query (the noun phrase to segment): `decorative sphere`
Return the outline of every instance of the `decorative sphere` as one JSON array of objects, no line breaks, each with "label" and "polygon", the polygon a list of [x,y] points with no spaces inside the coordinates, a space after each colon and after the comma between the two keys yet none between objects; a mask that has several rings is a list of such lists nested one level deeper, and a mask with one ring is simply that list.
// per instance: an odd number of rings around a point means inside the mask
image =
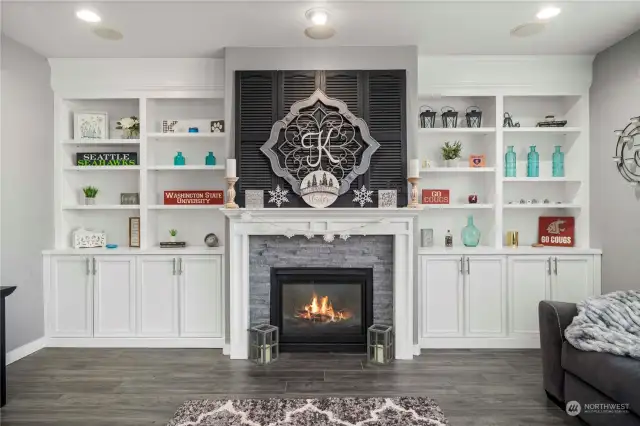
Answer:
[{"label": "decorative sphere", "polygon": [[205,244],[209,247],[218,247],[219,241],[218,237],[213,233],[210,233],[205,236],[204,240]]}]

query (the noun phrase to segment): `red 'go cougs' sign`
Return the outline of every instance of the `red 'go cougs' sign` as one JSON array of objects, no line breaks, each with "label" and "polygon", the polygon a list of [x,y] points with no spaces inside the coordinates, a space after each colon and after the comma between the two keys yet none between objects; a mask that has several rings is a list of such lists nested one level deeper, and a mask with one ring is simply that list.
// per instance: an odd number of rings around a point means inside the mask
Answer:
[{"label": "red 'go cougs' sign", "polygon": [[422,204],[450,204],[450,191],[442,189],[422,189]]}]

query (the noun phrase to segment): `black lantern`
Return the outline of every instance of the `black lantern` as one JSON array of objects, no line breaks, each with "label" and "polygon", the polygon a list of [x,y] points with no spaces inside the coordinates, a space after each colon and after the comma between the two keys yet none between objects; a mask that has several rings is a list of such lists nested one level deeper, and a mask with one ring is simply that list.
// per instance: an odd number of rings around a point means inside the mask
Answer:
[{"label": "black lantern", "polygon": [[432,110],[432,108],[428,106],[422,106],[420,109],[420,113],[419,115],[421,128],[434,128],[435,126],[436,112]]},{"label": "black lantern", "polygon": [[481,127],[481,123],[482,113],[479,108],[475,106],[467,107],[466,114],[466,120],[468,128],[477,128]]},{"label": "black lantern", "polygon": [[451,107],[444,107],[440,110],[442,111],[441,117],[442,115],[442,123],[444,128],[456,128],[457,126],[458,112]]}]

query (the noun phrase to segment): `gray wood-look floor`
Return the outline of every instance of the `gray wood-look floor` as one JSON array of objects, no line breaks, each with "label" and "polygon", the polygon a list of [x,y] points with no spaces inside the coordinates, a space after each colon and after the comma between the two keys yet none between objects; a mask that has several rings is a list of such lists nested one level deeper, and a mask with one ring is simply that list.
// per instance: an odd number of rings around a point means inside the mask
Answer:
[{"label": "gray wood-look floor", "polygon": [[247,361],[231,361],[218,350],[184,349],[67,349],[47,348],[8,366],[8,403],[0,412],[2,425],[114,426],[165,425],[180,404],[189,399],[348,396],[428,396],[439,402],[452,426],[519,425],[575,425],[580,424],[547,400],[541,385],[541,362],[538,350],[449,350],[427,351],[413,361],[398,361],[386,366],[369,366],[361,355],[283,354],[278,362],[268,367],[258,367]]}]

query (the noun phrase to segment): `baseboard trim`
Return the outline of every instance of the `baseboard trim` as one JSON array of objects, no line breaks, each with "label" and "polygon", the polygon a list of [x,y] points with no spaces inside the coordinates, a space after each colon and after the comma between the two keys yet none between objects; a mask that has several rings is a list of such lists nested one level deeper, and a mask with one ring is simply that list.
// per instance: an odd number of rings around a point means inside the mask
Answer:
[{"label": "baseboard trim", "polygon": [[93,348],[198,348],[221,349],[224,345],[224,338],[50,338],[47,345],[49,347],[70,347]]},{"label": "baseboard trim", "polygon": [[456,338],[420,338],[420,347],[423,349],[536,349],[540,348],[540,341],[538,336],[524,337],[487,338],[466,338],[462,337]]},{"label": "baseboard trim", "polygon": [[47,337],[43,337],[19,347],[11,351],[7,352],[6,357],[6,364],[8,365],[36,352],[42,349],[47,346]]}]

